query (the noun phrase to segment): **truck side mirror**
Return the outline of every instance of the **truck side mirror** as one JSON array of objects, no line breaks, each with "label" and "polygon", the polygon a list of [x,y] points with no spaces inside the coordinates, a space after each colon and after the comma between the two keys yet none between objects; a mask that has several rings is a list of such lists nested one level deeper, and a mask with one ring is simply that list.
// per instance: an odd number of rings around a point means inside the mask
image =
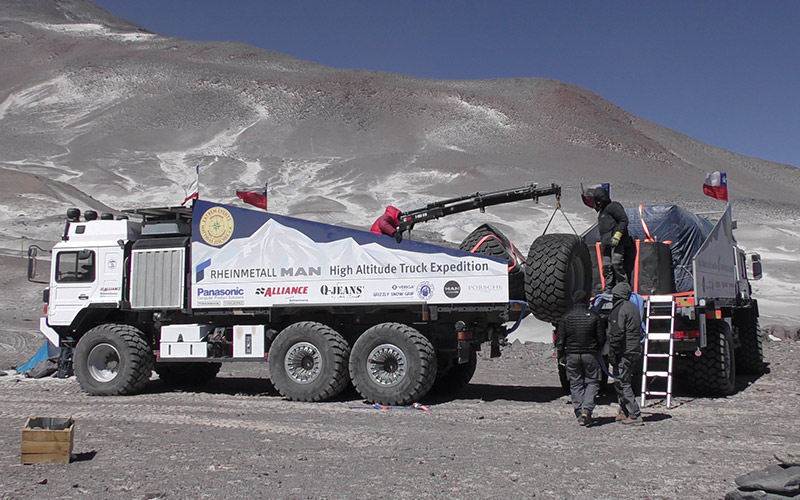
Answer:
[{"label": "truck side mirror", "polygon": [[754,253],[750,255],[751,263],[751,274],[753,280],[759,280],[763,278],[762,269],[762,264],[760,259],[760,255],[758,253]]}]

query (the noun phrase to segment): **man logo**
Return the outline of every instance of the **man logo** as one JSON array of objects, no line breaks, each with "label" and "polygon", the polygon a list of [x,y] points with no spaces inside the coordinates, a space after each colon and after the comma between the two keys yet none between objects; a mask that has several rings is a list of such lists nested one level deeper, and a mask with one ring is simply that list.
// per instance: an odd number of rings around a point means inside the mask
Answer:
[{"label": "man logo", "polygon": [[444,292],[447,297],[452,299],[458,297],[461,291],[461,287],[459,283],[452,280],[447,282],[444,286]]}]

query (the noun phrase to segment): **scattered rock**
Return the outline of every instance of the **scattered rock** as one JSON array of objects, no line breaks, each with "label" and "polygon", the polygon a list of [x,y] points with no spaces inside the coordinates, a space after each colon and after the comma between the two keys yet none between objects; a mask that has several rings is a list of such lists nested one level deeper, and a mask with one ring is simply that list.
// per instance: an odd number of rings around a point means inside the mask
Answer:
[{"label": "scattered rock", "polygon": [[777,460],[783,465],[787,467],[796,466],[800,466],[800,448],[794,448],[776,452],[774,455]]},{"label": "scattered rock", "polygon": [[725,495],[724,500],[800,500],[800,495],[794,496],[787,496],[776,494],[766,492],[762,490],[748,491],[734,490]]},{"label": "scattered rock", "polygon": [[770,325],[763,328],[762,331],[766,334],[766,338],[770,340],[784,340],[795,341],[800,340],[800,328],[794,327],[789,327],[781,325]]},{"label": "scattered rock", "polygon": [[795,495],[800,493],[800,466],[785,467],[780,465],[772,465],[762,470],[751,472],[738,477],[734,480],[741,490],[754,491],[762,490],[766,492],[787,495]]}]

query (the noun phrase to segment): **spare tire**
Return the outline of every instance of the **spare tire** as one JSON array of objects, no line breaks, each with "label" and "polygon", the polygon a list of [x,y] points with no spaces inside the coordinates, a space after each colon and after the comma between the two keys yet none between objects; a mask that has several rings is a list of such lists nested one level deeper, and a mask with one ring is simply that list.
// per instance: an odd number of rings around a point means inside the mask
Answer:
[{"label": "spare tire", "polygon": [[575,291],[581,289],[589,296],[591,292],[592,273],[588,249],[579,236],[572,234],[556,234],[542,235],[532,243],[527,258],[525,270],[525,293],[531,312],[537,319],[551,323],[557,323],[563,314],[573,306],[572,296]]},{"label": "spare tire", "polygon": [[507,237],[497,228],[489,224],[483,224],[469,234],[460,245],[460,249],[467,252],[490,256],[506,260],[509,267],[509,298],[513,300],[525,300],[525,273],[524,269],[525,263],[522,257]]}]

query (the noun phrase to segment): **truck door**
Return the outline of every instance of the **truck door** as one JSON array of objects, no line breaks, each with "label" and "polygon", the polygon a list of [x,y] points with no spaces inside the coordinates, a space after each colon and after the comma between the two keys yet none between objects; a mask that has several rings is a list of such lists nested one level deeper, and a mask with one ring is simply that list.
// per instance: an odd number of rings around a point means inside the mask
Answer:
[{"label": "truck door", "polygon": [[98,258],[96,250],[80,249],[65,249],[54,254],[52,276],[48,309],[48,322],[50,326],[69,325],[81,309],[85,308],[96,293],[98,287],[97,270],[97,262]]}]

